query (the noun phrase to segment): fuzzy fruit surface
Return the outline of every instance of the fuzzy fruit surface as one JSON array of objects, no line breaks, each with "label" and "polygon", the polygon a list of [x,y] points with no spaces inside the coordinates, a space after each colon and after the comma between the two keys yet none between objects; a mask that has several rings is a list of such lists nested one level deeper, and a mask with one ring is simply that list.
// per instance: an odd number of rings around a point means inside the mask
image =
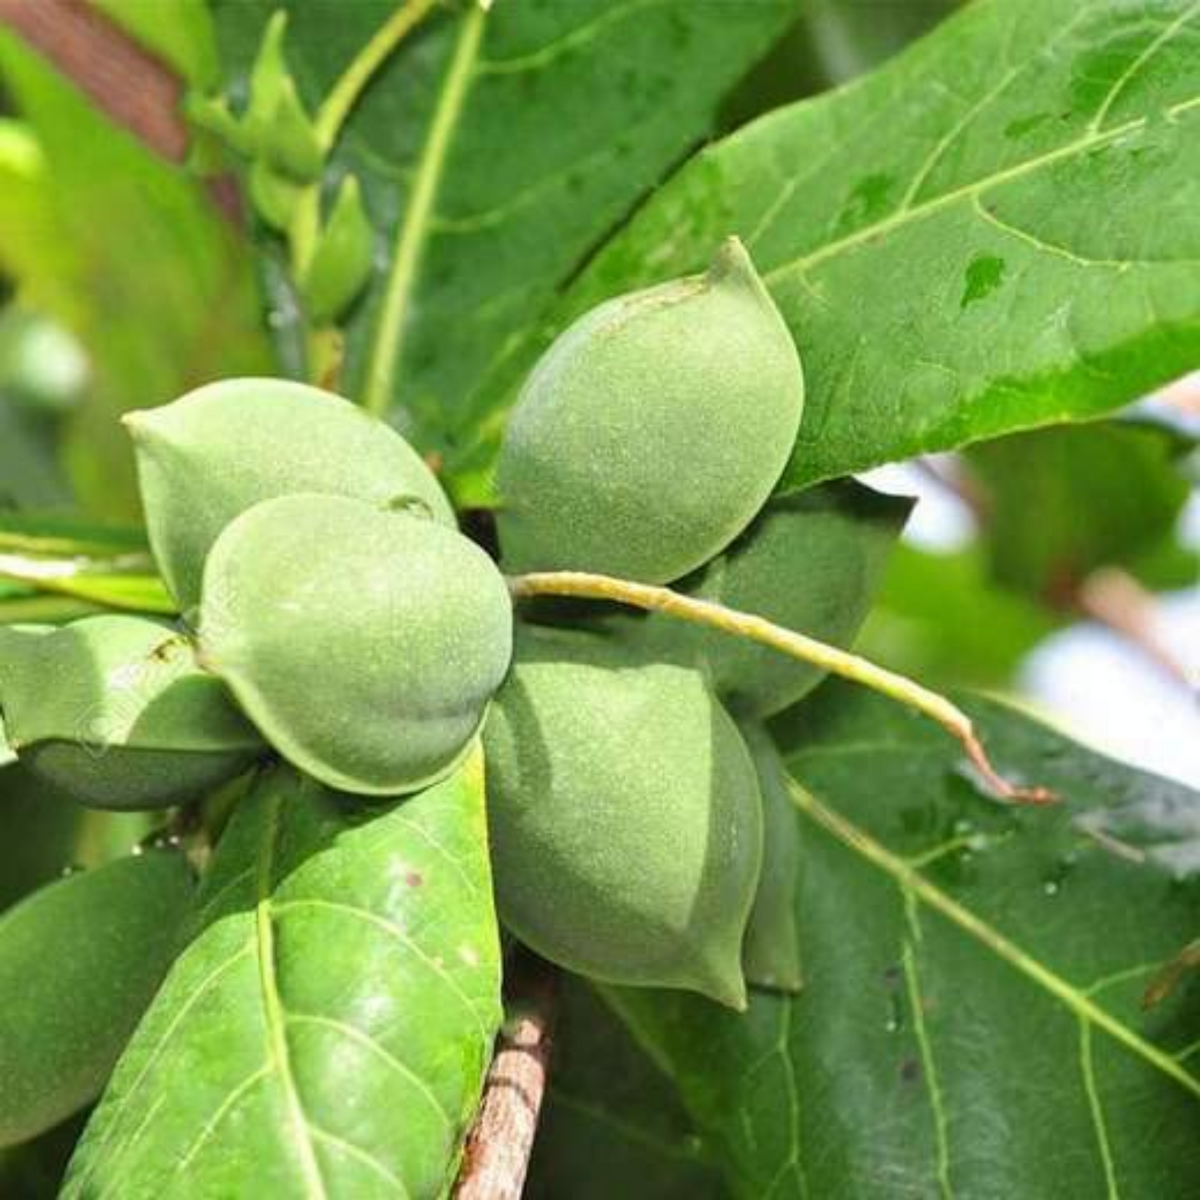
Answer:
[{"label": "fuzzy fruit surface", "polygon": [[428,518],[380,510],[355,500],[321,495],[296,495],[263,502],[238,517],[219,537],[206,566],[201,613],[201,651],[206,665],[223,678],[266,739],[292,763],[329,786],[358,794],[393,795],[418,790],[450,773],[468,751],[491,697],[502,682],[511,657],[512,613],[506,583],[486,553],[460,534]]},{"label": "fuzzy fruit surface", "polygon": [[59,880],[33,893],[0,917],[0,988],[5,998],[0,1015],[0,1147],[28,1140],[58,1123],[96,1098],[172,960],[181,923],[192,895],[191,876],[181,853],[155,850]]},{"label": "fuzzy fruit surface", "polygon": [[514,571],[581,569],[659,583],[675,580],[703,564],[736,537],[765,502],[791,454],[803,407],[803,376],[793,339],[740,243],[731,238],[707,272],[608,301],[581,318],[557,339],[534,368],[512,413],[498,465],[499,523],[505,566]]},{"label": "fuzzy fruit surface", "polygon": [[485,728],[490,830],[498,907],[503,921],[535,951],[564,967],[611,983],[689,988],[740,1009],[746,1001],[739,956],[763,854],[760,802],[752,761],[735,725],[696,671],[631,655],[627,644],[595,634],[521,627],[513,669],[497,697]]},{"label": "fuzzy fruit surface", "polygon": [[221,682],[198,666],[192,644],[163,622],[134,615],[110,614],[84,618],[61,627],[11,627],[0,629],[0,703],[5,709],[8,738],[20,761],[82,803],[108,809],[144,809],[180,803],[235,776],[266,748]]},{"label": "fuzzy fruit surface", "polygon": [[794,992],[802,986],[800,935],[797,910],[800,862],[800,849],[796,812],[788,794],[786,768],[767,730],[759,722],[743,721],[738,724],[756,767],[763,808],[764,849],[762,867],[743,947],[743,965],[747,981],[754,986]]},{"label": "fuzzy fruit surface", "polygon": [[[873,602],[891,551],[912,506],[910,499],[880,494],[849,479],[772,500],[731,547],[677,587],[686,594],[755,615],[841,648],[853,643]],[[749,640],[658,614],[632,622],[662,655],[698,665],[709,673],[720,696],[739,715],[763,717],[778,713],[806,696],[825,676],[821,669]]]},{"label": "fuzzy fruit surface", "polygon": [[124,419],[134,438],[140,484],[152,549],[171,594],[186,613],[199,601],[204,561],[217,536],[239,513],[264,500],[297,493],[324,493],[354,498],[381,506],[413,502],[452,529],[456,524],[449,501],[421,457],[398,433],[354,404],[320,389],[285,380],[248,378],[227,380],[202,387],[161,408],[128,414]]}]

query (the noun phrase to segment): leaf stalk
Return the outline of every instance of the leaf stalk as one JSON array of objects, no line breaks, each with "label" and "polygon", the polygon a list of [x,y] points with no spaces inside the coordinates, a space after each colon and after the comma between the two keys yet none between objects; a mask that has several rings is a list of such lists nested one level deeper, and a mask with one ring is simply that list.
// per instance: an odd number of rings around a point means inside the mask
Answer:
[{"label": "leaf stalk", "polygon": [[753,641],[871,689],[909,707],[934,720],[961,743],[968,758],[984,783],[1000,798],[1018,803],[1045,804],[1056,800],[1054,793],[1043,787],[1019,787],[1003,777],[992,764],[969,716],[945,697],[900,674],[877,665],[864,658],[746,612],[681,594],[669,588],[584,572],[566,571],[529,573],[507,579],[513,599],[552,596],[611,601],[681,619]]}]

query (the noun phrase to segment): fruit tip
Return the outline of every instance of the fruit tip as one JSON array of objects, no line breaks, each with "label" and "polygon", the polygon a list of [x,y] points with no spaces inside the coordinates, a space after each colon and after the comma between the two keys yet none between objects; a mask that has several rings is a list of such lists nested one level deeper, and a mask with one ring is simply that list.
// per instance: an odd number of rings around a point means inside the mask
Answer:
[{"label": "fruit tip", "polygon": [[720,973],[714,974],[697,985],[697,989],[709,998],[726,1007],[740,1013],[745,1012],[748,1007],[748,995],[744,978],[739,970],[734,974]]},{"label": "fruit tip", "polygon": [[730,235],[723,241],[715,254],[707,274],[711,281],[717,283],[728,281],[745,284],[755,291],[764,291],[762,282],[749,252],[744,244],[737,235]]},{"label": "fruit tip", "polygon": [[122,414],[119,419],[121,423],[135,440],[144,436],[157,425],[153,409],[135,409]]}]

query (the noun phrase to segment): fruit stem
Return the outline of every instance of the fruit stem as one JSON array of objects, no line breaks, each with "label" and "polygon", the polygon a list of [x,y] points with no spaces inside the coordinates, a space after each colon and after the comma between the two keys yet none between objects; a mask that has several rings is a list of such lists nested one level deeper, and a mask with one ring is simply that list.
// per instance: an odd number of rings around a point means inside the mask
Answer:
[{"label": "fruit stem", "polygon": [[752,640],[883,694],[933,719],[961,743],[967,756],[984,783],[1000,798],[1020,803],[1043,804],[1055,801],[1054,793],[1043,787],[1020,787],[1006,780],[992,765],[969,717],[948,699],[906,677],[879,666],[863,658],[800,633],[778,626],[758,616],[675,592],[669,588],[584,572],[567,571],[531,573],[507,578],[509,589],[515,600],[543,595],[612,601],[688,621]]}]

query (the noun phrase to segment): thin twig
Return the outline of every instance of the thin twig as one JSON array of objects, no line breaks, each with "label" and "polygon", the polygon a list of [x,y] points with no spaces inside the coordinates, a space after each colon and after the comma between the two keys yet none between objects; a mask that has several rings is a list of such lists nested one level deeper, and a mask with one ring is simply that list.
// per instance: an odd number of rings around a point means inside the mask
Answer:
[{"label": "thin twig", "polygon": [[580,572],[546,572],[510,577],[509,589],[516,599],[543,595],[613,601],[700,624],[754,641],[876,691],[930,717],[958,739],[983,782],[1002,798],[1021,803],[1040,804],[1054,801],[1054,793],[1042,787],[1020,787],[1003,778],[992,765],[968,716],[948,699],[903,676],[876,665],[863,658],[800,633],[780,627],[764,618],[677,593],[666,587],[648,585],[602,575]]},{"label": "thin twig", "polygon": [[327,150],[332,147],[345,121],[372,78],[411,30],[417,26],[439,0],[405,0],[392,16],[387,19],[357,54],[333,86],[316,115],[316,129],[318,138]]},{"label": "thin twig", "polygon": [[[0,26],[8,27],[87,96],[107,117],[160,157],[177,164],[185,163],[191,135],[181,109],[185,84],[170,66],[157,58],[96,9],[80,0],[0,0]],[[233,225],[240,225],[243,216],[241,198],[234,178],[224,173],[205,181],[206,190],[221,215]]]},{"label": "thin twig", "polygon": [[1161,639],[1157,625],[1157,600],[1131,574],[1119,568],[1107,567],[1092,572],[1074,592],[1075,604],[1083,614],[1105,626],[1121,637],[1169,676],[1172,680],[1190,690],[1197,686],[1197,681]]},{"label": "thin twig", "polygon": [[520,953],[506,974],[510,1017],[501,1035],[489,1073],[479,1114],[466,1143],[462,1165],[453,1200],[518,1200],[522,1194],[548,1078],[557,994],[557,974],[547,964]]}]

